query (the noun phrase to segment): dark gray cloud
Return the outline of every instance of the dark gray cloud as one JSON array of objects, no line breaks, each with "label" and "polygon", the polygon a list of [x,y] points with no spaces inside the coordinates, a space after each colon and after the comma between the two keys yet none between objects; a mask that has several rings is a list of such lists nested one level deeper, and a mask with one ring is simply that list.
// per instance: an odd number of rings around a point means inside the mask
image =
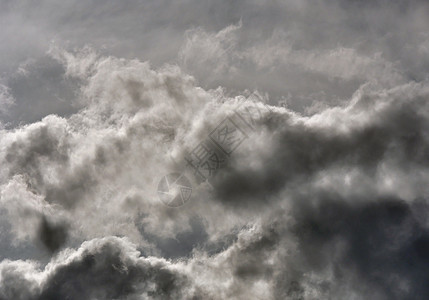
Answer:
[{"label": "dark gray cloud", "polygon": [[[253,200],[265,203],[264,199],[286,188],[307,184],[321,171],[337,170],[342,168],[355,169],[376,181],[380,165],[387,161],[397,170],[405,173],[411,169],[428,168],[428,141],[426,133],[429,127],[426,105],[427,93],[404,96],[401,92],[398,96],[396,91],[389,95],[389,99],[380,99],[378,95],[363,94],[358,96],[357,101],[343,110],[349,111],[349,117],[368,111],[368,120],[360,122],[359,126],[350,126],[347,119],[339,119],[334,126],[324,125],[322,118],[321,126],[308,126],[309,120],[296,121],[290,116],[282,114],[266,117],[260,126],[273,133],[264,148],[257,148],[262,154],[249,157],[237,155],[237,161],[217,176],[214,182],[218,199],[235,205],[240,197],[245,201]],[[255,159],[259,159],[257,169],[250,162]],[[338,130],[342,125],[348,130]],[[377,109],[377,105],[383,105],[382,109]],[[410,92],[410,88],[402,87]]]},{"label": "dark gray cloud", "polygon": [[168,268],[165,263],[160,262],[152,264],[132,260],[127,254],[123,254],[121,249],[113,243],[106,243],[94,252],[92,251],[84,251],[81,257],[67,265],[57,267],[55,273],[50,275],[45,283],[45,287],[40,294],[39,299],[59,299],[63,298],[78,299],[87,298],[85,299],[102,298],[123,299],[132,296],[144,296],[156,299],[171,299],[184,297],[181,290],[186,288],[187,282],[186,278]]},{"label": "dark gray cloud", "polygon": [[41,219],[38,231],[38,236],[40,240],[43,244],[51,253],[55,252],[61,248],[67,240],[68,236],[68,229],[66,224],[56,224],[51,221],[47,220],[47,219],[44,215]]},{"label": "dark gray cloud", "polygon": [[342,284],[346,284],[349,289],[354,290],[368,299],[424,299],[428,292],[425,284],[427,277],[424,271],[427,267],[428,230],[426,225],[419,220],[413,211],[416,204],[409,204],[402,200],[389,197],[374,199],[363,203],[357,199],[355,203],[348,203],[335,195],[330,195],[328,191],[318,199],[318,203],[310,208],[304,198],[293,212],[296,222],[292,230],[298,239],[300,258],[303,262],[303,265],[317,273],[332,267],[333,275],[329,282],[325,282],[325,294],[339,298],[336,294]]},{"label": "dark gray cloud", "polygon": [[[181,274],[178,270],[174,270],[168,262],[154,258],[147,258],[139,257],[139,253],[124,241],[116,238],[107,238],[98,241],[94,240],[85,244],[70,257],[51,263],[41,272],[31,265],[24,266],[26,262],[3,262],[1,272],[2,287],[0,291],[0,299],[96,299],[100,298],[123,299],[139,299],[143,298],[162,299],[193,298],[193,294],[187,294],[189,282],[186,276]],[[25,272],[32,268],[39,276],[28,279]]]},{"label": "dark gray cloud", "polygon": [[[49,1],[4,1],[0,3],[0,57],[0,227],[0,299],[427,299],[428,206],[429,98],[428,70],[429,38],[427,34],[429,7],[425,1],[195,1],[66,1],[60,4]],[[186,156],[226,118],[261,101],[271,104],[250,127],[240,121],[248,136],[227,159],[210,183],[194,184],[190,201],[175,210],[162,204],[157,197],[158,182],[166,173],[183,171]]]}]

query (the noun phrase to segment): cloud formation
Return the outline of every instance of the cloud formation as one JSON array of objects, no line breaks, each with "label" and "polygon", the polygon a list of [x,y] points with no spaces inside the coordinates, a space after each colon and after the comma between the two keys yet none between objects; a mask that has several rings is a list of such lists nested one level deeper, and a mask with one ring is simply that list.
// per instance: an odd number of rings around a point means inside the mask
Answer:
[{"label": "cloud formation", "polygon": [[[0,299],[423,299],[427,299],[428,217],[429,84],[427,73],[427,4],[423,1],[398,1],[388,6],[381,1],[334,1],[236,2],[184,1],[178,4],[130,1],[126,4],[66,1],[67,11],[42,3],[39,11],[24,21],[23,17],[35,5],[22,0],[21,7],[8,2],[2,3],[8,26],[2,36],[21,25],[20,35],[43,38],[27,40],[37,54],[11,53],[12,48],[22,49],[15,38],[9,38],[11,46],[0,46],[0,53],[12,58],[0,68],[12,72],[0,81],[1,130],[0,135],[0,240],[0,281]],[[186,160],[200,143],[209,139],[224,120],[229,120],[245,135],[238,148],[223,154],[222,166],[208,182],[198,182]],[[163,204],[157,196],[157,184],[165,174],[185,171],[193,185],[192,198],[183,206],[174,209]],[[72,48],[60,39],[46,47],[54,27],[62,38],[68,38]],[[183,12],[180,18],[164,7],[169,4]],[[134,39],[143,25],[145,37]],[[44,25],[31,30],[35,21]],[[104,8],[92,14],[90,7]],[[251,111],[252,119],[242,118]]]},{"label": "cloud formation", "polygon": [[77,250],[62,254],[54,261],[48,264],[41,272],[32,261],[2,261],[1,272],[2,287],[0,293],[2,299],[60,299],[64,298],[75,299],[93,299],[98,298],[133,299],[144,298],[161,299],[186,298],[187,280],[165,260],[153,258],[141,258],[138,251],[128,242],[122,239],[112,237],[87,241]]}]

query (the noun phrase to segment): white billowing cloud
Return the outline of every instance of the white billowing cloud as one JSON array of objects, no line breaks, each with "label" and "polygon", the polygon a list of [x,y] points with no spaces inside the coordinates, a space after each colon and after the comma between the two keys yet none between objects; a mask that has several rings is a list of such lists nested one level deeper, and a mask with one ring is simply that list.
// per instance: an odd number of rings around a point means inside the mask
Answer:
[{"label": "white billowing cloud", "polygon": [[81,78],[84,79],[89,77],[94,70],[94,65],[97,61],[98,56],[94,49],[88,46],[85,47],[76,53],[74,54],[65,51],[58,46],[53,42],[48,52],[52,57],[58,60],[65,66],[66,70],[65,75]]},{"label": "white billowing cloud", "polygon": [[[203,0],[169,1],[65,1],[58,5],[49,0],[36,3],[24,0],[0,2],[2,25],[0,51],[0,110],[2,121],[0,136],[0,195],[1,236],[0,291],[1,299],[139,299],[143,298],[176,299],[426,299],[429,244],[428,187],[429,120],[428,47],[428,4],[424,1],[394,1],[387,5],[382,1],[207,1]],[[234,113],[263,107],[263,113],[257,112],[247,139],[236,149],[212,182],[193,186],[192,200],[176,210],[163,205],[155,193],[160,179],[165,173],[184,170],[184,157],[227,116],[246,126]],[[48,249],[49,263],[20,259],[38,257],[38,249]],[[289,108],[271,106],[268,111],[261,102],[272,103],[282,100]]]},{"label": "white billowing cloud", "polygon": [[[77,76],[84,80],[80,101],[83,109],[67,118],[51,115],[35,123],[11,130],[4,130],[2,138],[2,158],[4,167],[2,171],[3,198],[6,207],[20,197],[20,205],[25,207],[35,219],[30,218],[21,224],[19,220],[19,207],[10,213],[14,231],[20,232],[17,236],[21,241],[25,237],[36,237],[40,230],[37,217],[50,217],[43,207],[54,207],[56,212],[51,214],[61,218],[68,225],[74,238],[96,237],[115,234],[129,236],[134,242],[148,246],[140,234],[141,226],[148,232],[168,236],[189,229],[189,220],[196,212],[205,210],[204,205],[198,204],[187,213],[173,212],[158,200],[156,190],[159,179],[174,169],[176,162],[182,160],[185,152],[196,145],[216,124],[223,113],[221,108],[212,119],[205,116],[220,108],[224,99],[195,86],[193,78],[182,73],[178,67],[166,66],[157,71],[150,69],[149,64],[110,57],[98,57],[91,49],[87,48],[75,55],[56,49],[56,57],[66,64],[68,76]],[[231,213],[231,221],[224,224],[227,230],[237,224]],[[22,190],[21,196],[15,193],[15,189]],[[224,210],[214,204],[213,210]],[[10,210],[19,204],[10,205]],[[214,214],[211,221],[216,222]]]},{"label": "white billowing cloud", "polygon": [[[83,297],[104,297],[106,290],[114,293],[118,290],[159,295],[166,292],[186,298],[189,293],[207,298],[270,299],[300,296],[334,298],[340,295],[377,293],[384,295],[384,285],[398,284],[396,279],[383,280],[370,291],[361,291],[358,284],[366,278],[351,271],[356,266],[340,263],[344,260],[362,265],[366,255],[370,257],[370,269],[380,261],[389,267],[390,261],[367,252],[366,244],[373,240],[395,260],[409,244],[415,243],[418,250],[425,241],[415,240],[413,231],[426,234],[425,215],[415,216],[414,199],[427,197],[428,190],[422,183],[427,180],[428,110],[426,102],[429,92],[427,83],[405,83],[392,88],[375,83],[362,85],[346,105],[319,110],[311,116],[304,116],[282,107],[270,107],[257,116],[248,138],[233,154],[210,188],[207,184],[194,186],[193,199],[177,210],[164,206],[157,197],[156,190],[159,179],[167,173],[178,170],[184,163],[184,155],[204,139],[225,117],[252,106],[264,107],[257,93],[230,97],[223,89],[208,90],[198,87],[194,79],[176,66],[167,65],[155,70],[148,63],[100,55],[88,48],[76,54],[53,48],[54,57],[66,65],[67,76],[80,78],[82,83],[79,101],[82,109],[68,117],[48,116],[38,122],[1,132],[1,200],[16,242],[41,241],[53,254],[73,243],[82,245],[80,251],[66,250],[43,271],[31,271],[43,279],[20,293],[14,289],[2,291],[6,295],[23,295],[27,293],[45,296],[72,294],[67,288],[68,274],[90,267],[90,274],[114,273],[85,287]],[[347,221],[363,218],[375,229],[363,236],[362,257],[349,249],[358,246],[353,238],[366,228],[350,226]],[[173,262],[141,257],[136,248],[146,255],[162,256],[169,250],[182,253],[182,262]],[[397,271],[407,280],[414,280],[413,289],[423,291],[418,274],[402,264]],[[394,249],[388,248],[392,230],[402,233]],[[4,268],[9,269],[19,262],[3,262]],[[18,269],[10,277],[22,282]],[[192,244],[186,249],[173,249],[187,242]],[[125,279],[136,285],[121,288]],[[331,214],[338,215],[338,222],[331,223]],[[340,288],[347,282],[351,294]],[[125,242],[112,236],[127,236]],[[321,248],[319,257],[311,250]],[[331,273],[336,266],[340,273]],[[319,237],[318,227],[324,232]],[[367,214],[369,208],[375,215]]]},{"label": "white billowing cloud", "polygon": [[43,201],[42,197],[34,194],[30,192],[22,177],[14,176],[6,185],[2,187],[2,194],[1,201],[2,205],[7,211],[8,215],[8,219],[12,224],[13,235],[20,240],[24,240],[35,237],[36,232],[34,232],[34,228],[37,228],[40,221],[40,216],[49,209],[49,205]]},{"label": "white billowing cloud", "polygon": [[[192,214],[199,214],[209,207],[230,217],[230,222],[219,222],[215,214],[207,216],[209,232],[216,235],[217,230],[226,230],[243,223],[235,212],[226,212],[215,202],[198,201],[186,209],[187,213],[171,212],[158,201],[156,191],[158,180],[183,160],[183,155],[202,140],[237,103],[245,101],[244,97],[228,98],[220,91],[206,91],[196,86],[192,77],[182,73],[178,67],[167,66],[156,71],[151,69],[148,63],[111,57],[100,57],[87,47],[76,55],[56,49],[56,57],[65,61],[68,75],[81,77],[85,82],[80,100],[84,109],[68,118],[48,117],[37,123],[9,132],[4,136],[3,155],[5,162],[3,182],[6,187],[13,176],[23,176],[28,188],[51,205],[60,205],[65,208],[70,219],[75,230],[91,237],[114,234],[131,236],[134,242],[144,243],[138,229],[140,223],[149,231],[169,237],[188,228],[187,221]],[[376,119],[398,105],[392,100],[396,95],[409,94],[409,101],[425,95],[424,85],[412,85],[379,93],[368,88],[356,94],[352,103],[344,108],[327,109],[307,119],[284,109],[275,109],[279,128],[305,130],[338,132],[340,139],[378,123]],[[277,143],[267,130],[257,133],[238,150],[236,157],[237,166],[251,166],[256,175],[264,167],[263,160],[276,154],[270,145]]]}]

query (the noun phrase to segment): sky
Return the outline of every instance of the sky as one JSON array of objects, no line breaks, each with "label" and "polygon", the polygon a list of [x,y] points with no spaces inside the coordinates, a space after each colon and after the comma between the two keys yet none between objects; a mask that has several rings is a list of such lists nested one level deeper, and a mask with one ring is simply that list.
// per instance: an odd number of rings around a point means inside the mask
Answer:
[{"label": "sky", "polygon": [[59,1],[0,0],[0,231],[0,300],[72,299],[381,299],[429,299],[429,234],[429,2],[422,0],[239,0],[235,1],[191,0]]}]

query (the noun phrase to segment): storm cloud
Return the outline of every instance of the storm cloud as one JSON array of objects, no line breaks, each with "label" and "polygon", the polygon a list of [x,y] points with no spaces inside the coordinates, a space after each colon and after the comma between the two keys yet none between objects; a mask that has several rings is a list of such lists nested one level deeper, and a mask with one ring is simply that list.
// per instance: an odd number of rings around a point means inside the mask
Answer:
[{"label": "storm cloud", "polygon": [[[72,0],[59,4],[51,2],[3,1],[0,5],[2,25],[0,75],[0,299],[427,299],[429,238],[428,224],[429,136],[429,35],[429,5],[424,1],[139,1],[78,3]],[[171,208],[159,199],[159,181],[167,174],[184,174],[192,185],[189,199],[182,206]],[[203,169],[204,164],[192,164],[210,146],[206,155],[215,167]],[[221,139],[228,131],[224,123],[234,127],[239,136]],[[190,192],[189,187],[178,186],[176,193]]]}]

